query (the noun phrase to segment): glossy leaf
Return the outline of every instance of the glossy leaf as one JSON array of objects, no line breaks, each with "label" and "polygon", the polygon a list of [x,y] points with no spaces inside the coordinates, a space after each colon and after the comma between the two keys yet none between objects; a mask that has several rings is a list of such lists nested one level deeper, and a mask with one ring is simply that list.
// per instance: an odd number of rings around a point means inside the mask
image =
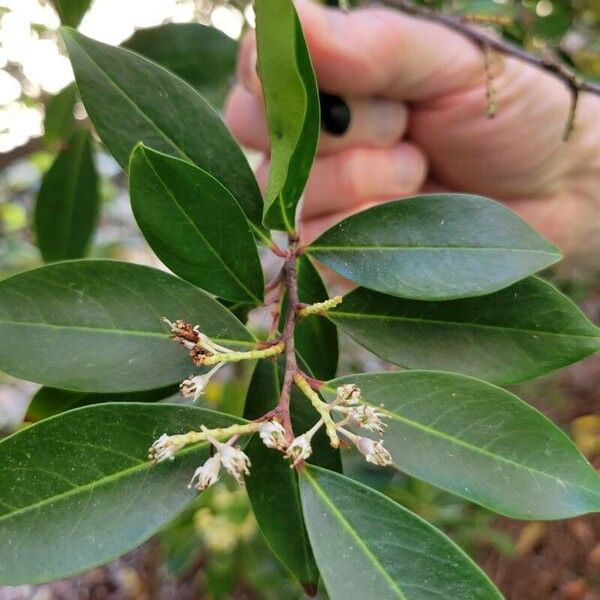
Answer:
[{"label": "glossy leaf", "polygon": [[[277,451],[266,448],[258,436],[254,437],[245,448],[252,461],[252,476],[247,479],[246,485],[255,516],[267,542],[275,554],[307,591],[316,589],[318,574],[304,525],[299,494],[297,471],[290,469],[290,463]],[[248,419],[257,419],[278,404],[283,378],[283,364],[278,365],[270,361],[260,361],[255,370],[248,393],[244,416]],[[298,390],[294,389],[292,397],[293,422],[294,430],[298,435],[307,430],[319,419],[309,403]],[[337,470],[341,469],[339,453],[332,450],[325,434],[321,430],[313,440],[314,453],[310,461]]]},{"label": "glossy leaf", "polygon": [[82,129],[71,137],[66,148],[57,157],[43,179],[38,193],[35,214],[35,223],[38,245],[45,261],[50,262],[59,260],[79,258],[85,255],[93,235],[98,216],[100,205],[98,174],[95,169],[89,131]]},{"label": "glossy leaf", "polygon": [[441,302],[426,302],[402,299],[360,288],[347,295],[341,305],[326,314],[330,319],[359,343],[384,359],[407,368],[440,369],[476,376],[495,383],[506,384],[526,380],[574,362],[600,349],[600,330],[591,324],[573,303],[551,285],[533,276],[497,293],[481,297]]},{"label": "glossy leaf", "polygon": [[355,375],[334,380],[322,391],[326,397],[333,398],[337,386],[351,381],[361,387],[363,400],[374,407],[383,406],[389,416],[385,444],[392,454],[396,467],[410,474],[504,515],[515,518],[543,520],[567,518],[600,510],[600,477],[567,436],[539,412],[512,394],[495,386],[467,376],[431,371],[410,371],[406,372]]},{"label": "glossy leaf", "polygon": [[235,73],[236,58],[238,45],[233,39],[216,28],[194,23],[168,23],[154,27],[139,29],[122,45],[143,55],[176,74],[195,88],[215,107],[221,108]]},{"label": "glossy leaf", "polygon": [[63,29],[62,33],[73,67],[79,91],[89,116],[103,142],[123,168],[127,169],[130,154],[139,141],[154,149],[195,164],[220,181],[236,199],[251,222],[260,228],[263,204],[258,185],[245,157],[217,114],[195,89],[162,67],[139,55],[126,49],[114,47],[92,40],[70,29]]},{"label": "glossy leaf", "polygon": [[184,509],[198,494],[186,487],[196,467],[207,458],[207,447],[204,443],[181,450],[176,459],[151,468],[147,456],[149,445],[165,432],[176,433],[199,428],[203,423],[209,427],[222,427],[237,421],[232,417],[211,411],[185,406],[124,403],[97,405],[71,411],[32,426],[0,442],[0,539],[0,585],[16,585],[48,581],[73,575],[109,561],[139,545]]},{"label": "glossy leaf", "polygon": [[262,85],[271,143],[271,164],[265,203],[264,223],[271,228],[294,232],[297,206],[303,192],[315,157],[320,127],[320,112],[317,86],[312,65],[298,16],[291,0],[282,0],[275,2],[268,0],[256,0],[255,5],[257,29],[258,69]]},{"label": "glossy leaf", "polygon": [[348,598],[372,598],[408,600],[430,600],[437,597],[446,600],[502,600],[502,596],[478,566],[453,542],[438,530],[422,519],[378,492],[346,477],[317,467],[308,467],[302,471],[300,479],[302,502],[308,532],[325,585],[332,600]]},{"label": "glossy leaf", "polygon": [[407,298],[425,300],[443,300],[484,295],[504,288],[558,261],[561,257],[560,252],[505,206],[483,197],[460,194],[440,194],[412,198],[379,205],[349,217],[328,230],[307,249],[310,255],[355,283],[376,291]]},{"label": "glossy leaf", "polygon": [[195,287],[166,273],[151,268],[113,261],[74,261],[61,263],[25,272],[0,282],[0,369],[14,376],[51,386],[76,391],[99,392],[124,392],[153,389],[180,382],[194,370],[184,348],[169,339],[169,330],[161,318],[182,319],[199,326],[203,332],[223,345],[247,349],[253,344],[253,337],[236,318],[214,299]]},{"label": "glossy leaf", "polygon": [[44,141],[50,146],[58,146],[67,140],[75,132],[76,123],[74,115],[74,108],[77,96],[76,85],[73,83],[68,85],[50,99],[45,109],[44,124]]},{"label": "glossy leaf", "polygon": [[72,27],[76,27],[78,25],[89,8],[91,4],[92,0],[51,0],[59,15],[62,24]]},{"label": "glossy leaf", "polygon": [[91,405],[120,402],[154,402],[164,400],[177,400],[180,396],[177,385],[139,392],[103,394],[71,391],[48,387],[42,387],[33,397],[28,407],[26,420],[36,422],[73,409]]},{"label": "glossy leaf", "polygon": [[225,187],[208,173],[184,161],[154,151],[139,144],[132,154],[130,165],[130,195],[135,218],[151,247],[164,264],[175,273],[190,282],[222,298],[257,304],[262,304],[264,286],[263,274],[256,245],[248,222],[237,202]]},{"label": "glossy leaf", "polygon": [[[295,341],[296,349],[309,366],[314,376],[320,379],[325,380],[334,377],[337,371],[339,356],[339,348],[337,330],[335,326],[322,316],[312,315],[297,322],[295,330]],[[299,300],[304,303],[310,304],[323,301],[328,299],[328,293],[319,274],[313,265],[305,256],[300,256],[297,262],[297,275]],[[280,322],[280,330],[283,329],[288,304],[286,296],[282,305],[282,312]]]}]

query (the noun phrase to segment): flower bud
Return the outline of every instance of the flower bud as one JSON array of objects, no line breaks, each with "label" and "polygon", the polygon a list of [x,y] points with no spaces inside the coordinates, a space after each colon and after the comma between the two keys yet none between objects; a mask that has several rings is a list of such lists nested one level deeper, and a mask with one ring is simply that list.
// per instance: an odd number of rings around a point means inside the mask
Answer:
[{"label": "flower bud", "polygon": [[284,451],[287,449],[287,443],[285,437],[285,431],[282,425],[277,421],[265,421],[259,425],[259,435],[266,447]]},{"label": "flower bud", "polygon": [[360,400],[361,394],[361,390],[354,384],[347,384],[338,387],[336,391],[337,395],[333,403],[349,406],[357,404]]},{"label": "flower bud", "polygon": [[202,375],[191,377],[183,381],[180,385],[180,392],[185,397],[192,397],[195,402],[204,392],[206,387],[213,376],[224,364],[218,364],[208,372]]},{"label": "flower bud", "polygon": [[194,487],[200,491],[204,490],[218,481],[221,464],[221,458],[218,452],[215,455],[211,457],[201,466],[197,468],[188,486],[188,488]]},{"label": "flower bud", "polygon": [[155,465],[168,459],[173,460],[176,452],[183,448],[184,444],[174,442],[172,437],[168,436],[166,433],[153,443],[149,450],[148,458],[150,459],[151,463]]},{"label": "flower bud", "polygon": [[287,449],[286,456],[288,458],[292,458],[293,462],[292,466],[296,466],[301,462],[309,458],[312,454],[311,439],[307,434],[302,434],[294,439]]},{"label": "flower bud", "polygon": [[383,442],[379,441],[377,442],[368,438],[356,436],[358,437],[354,440],[357,449],[363,454],[368,462],[380,466],[385,466],[393,464],[393,459],[391,455],[383,446]]},{"label": "flower bud", "polygon": [[238,484],[244,484],[243,475],[249,475],[249,471],[248,467],[252,465],[247,455],[239,449],[225,444],[219,444],[218,449],[223,467],[234,477]]}]

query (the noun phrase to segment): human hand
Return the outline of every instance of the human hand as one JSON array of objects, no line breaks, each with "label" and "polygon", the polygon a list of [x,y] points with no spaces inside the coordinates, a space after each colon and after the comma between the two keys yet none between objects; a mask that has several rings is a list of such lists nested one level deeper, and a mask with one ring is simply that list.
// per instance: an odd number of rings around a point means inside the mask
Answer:
[{"label": "human hand", "polygon": [[[600,246],[600,101],[595,97],[581,96],[574,130],[568,142],[562,140],[568,116],[570,95],[563,83],[546,73],[512,58],[494,55],[494,84],[499,99],[496,118],[486,119],[486,78],[482,50],[461,35],[440,26],[382,8],[361,9],[346,13],[301,0],[297,4],[321,91],[341,96],[351,108],[352,120],[349,130],[339,138],[323,132],[317,158],[306,189],[302,213],[302,238],[309,241],[344,216],[380,202],[421,192],[444,191],[477,193],[503,201],[568,254],[591,253]],[[241,144],[269,153],[269,141],[256,66],[254,34],[245,37],[239,56],[239,83],[232,91],[226,109],[226,120]],[[268,158],[256,173],[262,184],[267,180]]]}]

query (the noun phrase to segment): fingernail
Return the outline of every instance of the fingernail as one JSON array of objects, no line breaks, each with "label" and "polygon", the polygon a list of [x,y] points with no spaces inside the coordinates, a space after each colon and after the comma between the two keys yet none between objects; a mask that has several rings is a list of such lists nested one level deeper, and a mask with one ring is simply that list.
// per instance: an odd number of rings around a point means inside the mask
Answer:
[{"label": "fingernail", "polygon": [[351,119],[351,113],[348,104],[341,98],[337,96],[319,92],[321,111],[321,125],[324,130],[333,135],[338,136],[344,135],[350,127]]}]

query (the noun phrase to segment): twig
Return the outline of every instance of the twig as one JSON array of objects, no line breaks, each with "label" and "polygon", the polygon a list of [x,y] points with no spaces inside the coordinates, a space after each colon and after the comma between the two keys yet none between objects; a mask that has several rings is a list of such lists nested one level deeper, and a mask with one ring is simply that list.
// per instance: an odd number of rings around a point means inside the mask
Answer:
[{"label": "twig", "polygon": [[484,64],[486,80],[486,91],[487,105],[486,114],[488,118],[494,118],[497,110],[497,99],[496,90],[494,85],[493,64],[493,52],[489,45],[485,44],[483,48],[484,58]]},{"label": "twig", "polygon": [[297,284],[296,259],[293,242],[290,246],[291,251],[283,266],[284,277],[288,295],[288,306],[284,328],[281,339],[285,344],[285,370],[279,403],[275,411],[282,421],[286,434],[287,441],[291,442],[294,438],[290,414],[290,407],[291,395],[294,377],[298,370],[295,351],[295,344],[294,340],[297,305],[299,301]]},{"label": "twig", "polygon": [[571,104],[568,121],[565,131],[566,140],[573,129],[579,97],[581,93],[586,92],[600,97],[600,85],[580,78],[563,64],[544,57],[533,55],[519,47],[499,39],[494,38],[468,25],[468,19],[461,16],[442,13],[427,7],[415,5],[411,0],[378,0],[381,4],[398,9],[410,15],[440,24],[470,40],[482,48],[492,49],[505,55],[513,57],[525,63],[533,66],[554,76],[565,84],[571,93]]}]

